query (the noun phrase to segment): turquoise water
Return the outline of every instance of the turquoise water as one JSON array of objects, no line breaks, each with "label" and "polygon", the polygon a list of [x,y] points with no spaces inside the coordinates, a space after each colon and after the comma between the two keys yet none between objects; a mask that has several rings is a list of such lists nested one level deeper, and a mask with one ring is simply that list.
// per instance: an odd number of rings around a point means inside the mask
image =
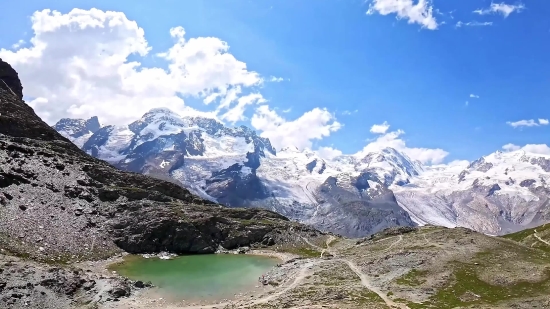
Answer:
[{"label": "turquoise water", "polygon": [[167,299],[176,300],[207,300],[229,298],[233,298],[234,294],[248,291],[258,285],[258,278],[281,261],[277,259],[261,256],[226,254],[214,254],[210,255],[197,255],[177,257],[171,260],[163,260],[156,258],[147,259],[140,256],[128,256],[123,263],[112,265],[111,269],[126,277],[134,280],[151,281]]}]

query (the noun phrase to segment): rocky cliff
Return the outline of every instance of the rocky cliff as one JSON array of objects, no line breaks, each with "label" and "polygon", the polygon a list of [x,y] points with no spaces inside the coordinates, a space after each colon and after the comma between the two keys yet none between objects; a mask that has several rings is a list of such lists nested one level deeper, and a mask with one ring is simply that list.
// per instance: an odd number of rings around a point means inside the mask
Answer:
[{"label": "rocky cliff", "polygon": [[87,155],[67,139],[39,119],[31,108],[22,101],[22,88],[16,73],[6,62],[1,62],[0,121],[0,243],[5,250],[43,260],[88,259],[106,257],[121,250],[133,253],[167,251],[178,253],[203,253],[214,252],[219,245],[227,247],[271,245],[280,242],[291,241],[293,236],[288,230],[318,233],[313,229],[290,222],[287,218],[267,210],[249,209],[228,209],[198,197],[178,185],[134,173],[122,172],[105,162]]}]

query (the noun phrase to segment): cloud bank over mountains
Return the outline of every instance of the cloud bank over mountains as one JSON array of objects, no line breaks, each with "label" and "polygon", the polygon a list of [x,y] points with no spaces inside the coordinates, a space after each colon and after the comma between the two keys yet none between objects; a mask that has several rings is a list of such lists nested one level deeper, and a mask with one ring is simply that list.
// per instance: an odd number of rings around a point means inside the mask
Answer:
[{"label": "cloud bank over mountains", "polygon": [[[333,112],[321,106],[315,107],[292,119],[285,117],[290,110],[279,111],[276,102],[269,102],[261,92],[268,83],[288,83],[288,79],[273,76],[268,72],[256,72],[232,54],[228,43],[216,37],[187,37],[184,27],[178,26],[167,30],[166,36],[174,41],[168,49],[156,53],[146,39],[144,29],[122,12],[74,9],[66,13],[44,9],[31,15],[33,37],[27,42],[20,40],[9,49],[0,48],[0,57],[15,67],[24,83],[26,100],[45,121],[52,124],[61,118],[87,118],[97,115],[105,124],[123,124],[134,120],[153,108],[166,107],[180,114],[212,118],[231,124],[242,122],[259,131],[261,136],[269,138],[277,149],[293,145],[300,149],[313,148],[316,141],[321,141],[346,127]],[[391,130],[388,121],[372,125],[366,134],[375,135],[358,154],[390,146],[404,152],[413,159],[426,164],[441,164],[450,153],[440,148],[409,147],[403,137],[405,133],[402,129]],[[430,1],[394,0],[375,0],[370,3],[369,14],[394,15],[429,29],[438,28],[433,6]],[[341,155],[342,151],[333,146],[321,146],[314,149],[321,157],[330,158]],[[548,125],[548,119],[508,122],[511,127],[537,126]],[[199,99],[203,106],[192,108],[185,102],[189,99]],[[519,9],[510,10],[496,6],[495,10],[506,16]],[[145,66],[139,61],[154,58],[157,66]],[[539,145],[525,145],[543,153],[547,149]],[[343,111],[343,116],[357,113],[357,111]],[[470,98],[479,99],[478,95],[470,94]],[[505,149],[520,147],[510,144]]]}]

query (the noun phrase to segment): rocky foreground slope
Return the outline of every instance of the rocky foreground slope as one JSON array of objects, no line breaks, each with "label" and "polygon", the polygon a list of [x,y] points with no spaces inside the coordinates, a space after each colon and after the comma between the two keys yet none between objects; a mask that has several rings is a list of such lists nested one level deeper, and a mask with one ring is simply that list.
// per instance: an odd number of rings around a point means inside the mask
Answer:
[{"label": "rocky foreground slope", "polygon": [[212,253],[221,246],[230,249],[244,246],[259,247],[294,242],[299,235],[317,236],[319,231],[290,221],[286,218],[269,210],[251,209],[229,209],[198,197],[178,185],[134,173],[123,172],[104,162],[88,155],[41,120],[22,99],[22,87],[16,72],[6,63],[0,60],[0,255],[2,260],[7,260],[0,268],[0,308],[49,308],[42,305],[52,300],[53,308],[74,308],[75,295],[79,295],[79,304],[89,302],[103,290],[84,275],[80,277],[78,269],[73,272],[42,264],[33,264],[29,261],[4,257],[8,255],[53,264],[65,265],[77,261],[107,258],[121,252],[148,253],[167,251],[178,253]]},{"label": "rocky foreground slope", "polygon": [[149,298],[144,295],[110,304],[104,308],[115,309],[130,308],[197,309],[216,308],[223,309],[246,308],[257,309],[308,308],[355,309],[440,309],[461,308],[466,309],[512,308],[519,309],[546,308],[550,307],[550,247],[546,233],[541,235],[535,248],[509,239],[489,236],[463,228],[425,227],[402,227],[389,229],[364,239],[357,240],[336,238],[329,235],[324,239],[308,240],[296,252],[302,252],[303,258],[289,261],[267,273],[270,285],[262,294],[242,297],[216,304],[189,305],[183,302],[172,303]]}]

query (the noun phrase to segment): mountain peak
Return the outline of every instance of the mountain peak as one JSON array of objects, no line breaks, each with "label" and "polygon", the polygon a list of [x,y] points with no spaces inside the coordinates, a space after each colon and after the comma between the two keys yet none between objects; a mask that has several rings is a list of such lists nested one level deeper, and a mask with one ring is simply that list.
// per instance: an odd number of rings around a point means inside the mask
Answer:
[{"label": "mountain peak", "polygon": [[170,109],[164,107],[161,107],[157,108],[153,108],[151,109],[142,116],[142,119],[157,115],[166,115],[175,116],[179,118],[181,118],[181,116],[175,112]]},{"label": "mountain peak", "polygon": [[281,148],[280,152],[291,152],[296,153],[301,152],[297,146],[289,146]]}]

